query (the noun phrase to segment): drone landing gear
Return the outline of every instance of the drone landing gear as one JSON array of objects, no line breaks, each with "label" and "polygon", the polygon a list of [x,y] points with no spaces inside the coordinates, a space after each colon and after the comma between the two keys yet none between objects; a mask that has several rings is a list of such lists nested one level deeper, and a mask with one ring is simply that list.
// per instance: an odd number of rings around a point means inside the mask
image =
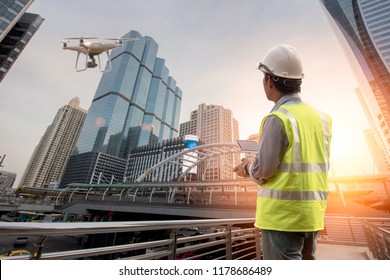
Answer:
[{"label": "drone landing gear", "polygon": [[87,68],[93,68],[97,67],[98,63],[97,65],[95,58],[92,56],[90,56],[91,61],[88,61],[87,64]]},{"label": "drone landing gear", "polygon": [[[76,60],[76,71],[79,72],[84,71],[88,68],[95,68],[98,66],[99,66],[99,70],[103,73],[105,73],[111,71],[112,67],[111,64],[111,60],[109,56],[109,52],[107,50],[106,53],[107,57],[108,61],[107,60],[107,65],[106,69],[102,70],[101,67],[102,65],[100,59],[100,55],[98,54],[91,54],[86,52],[86,50],[83,52],[78,52]],[[79,67],[78,60],[79,62],[79,57],[81,53],[85,54],[85,64],[81,65],[81,67]],[[98,63],[96,62],[95,55],[99,56],[98,57]],[[88,62],[88,58],[90,59]]]}]

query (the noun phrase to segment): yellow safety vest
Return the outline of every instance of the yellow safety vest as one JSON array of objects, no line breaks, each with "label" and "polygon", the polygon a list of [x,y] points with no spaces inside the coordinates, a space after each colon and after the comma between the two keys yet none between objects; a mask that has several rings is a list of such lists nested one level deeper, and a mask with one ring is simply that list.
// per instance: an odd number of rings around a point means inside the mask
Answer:
[{"label": "yellow safety vest", "polygon": [[293,232],[308,232],[322,230],[324,226],[324,220],[328,190],[328,183],[327,178],[329,166],[330,143],[331,137],[331,117],[304,103],[284,104],[263,119],[260,131],[260,138],[265,120],[270,116],[276,116],[283,122],[289,144],[277,172],[262,186],[258,190],[256,217],[255,226],[262,229]]}]

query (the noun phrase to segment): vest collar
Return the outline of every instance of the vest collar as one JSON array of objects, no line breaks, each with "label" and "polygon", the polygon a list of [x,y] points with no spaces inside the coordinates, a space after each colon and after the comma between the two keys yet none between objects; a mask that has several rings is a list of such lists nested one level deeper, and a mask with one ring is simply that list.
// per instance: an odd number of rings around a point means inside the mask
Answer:
[{"label": "vest collar", "polygon": [[302,101],[300,95],[297,93],[293,93],[289,94],[286,94],[281,97],[275,104],[271,111],[272,112],[274,111],[282,105],[286,103],[291,103],[289,102],[296,103],[301,103]]}]

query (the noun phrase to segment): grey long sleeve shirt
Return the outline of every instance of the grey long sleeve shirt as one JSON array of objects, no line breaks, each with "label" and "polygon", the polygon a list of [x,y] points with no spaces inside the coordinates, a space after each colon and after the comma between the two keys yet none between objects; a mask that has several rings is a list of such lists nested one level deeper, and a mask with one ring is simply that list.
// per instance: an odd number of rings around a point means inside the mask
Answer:
[{"label": "grey long sleeve shirt", "polygon": [[[269,178],[273,176],[278,169],[280,164],[289,144],[283,123],[279,118],[270,115],[265,121],[259,144],[259,149],[254,161],[248,168],[249,174],[252,180],[260,185],[265,184]],[[271,112],[276,111],[282,104],[288,104],[301,103],[302,101],[298,93],[283,95],[276,103]]]}]

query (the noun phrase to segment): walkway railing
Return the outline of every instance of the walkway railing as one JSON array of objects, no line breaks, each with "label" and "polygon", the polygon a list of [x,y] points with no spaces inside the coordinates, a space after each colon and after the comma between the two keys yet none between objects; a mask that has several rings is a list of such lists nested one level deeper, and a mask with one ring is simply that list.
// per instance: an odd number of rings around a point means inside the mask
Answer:
[{"label": "walkway railing", "polygon": [[360,246],[367,246],[367,242],[364,233],[361,221],[355,217],[350,216],[328,215],[325,218],[325,229],[320,234],[320,238],[321,242],[326,243],[345,245]]},{"label": "walkway railing", "polygon": [[[0,223],[0,236],[40,236],[36,245],[37,249],[29,256],[8,257],[8,259],[81,259],[89,258],[100,259],[207,259],[213,260],[218,259],[236,260],[241,259],[261,259],[260,231],[253,227],[253,219],[211,219],[205,220],[157,221],[131,222],[70,223]],[[102,243],[100,247],[51,253],[43,253],[43,247],[46,239],[51,236],[78,236],[82,238],[86,237],[88,245],[96,246],[95,237],[100,234],[111,234],[112,245]],[[115,245],[115,240],[129,240],[125,244]],[[145,241],[145,236],[149,237]],[[107,240],[108,235],[104,238]]]},{"label": "walkway railing", "polygon": [[[54,223],[22,223],[0,222],[0,237],[38,236],[32,255],[13,257],[8,259],[138,259],[203,259],[216,260],[261,259],[261,231],[253,227],[254,219],[216,219],[194,220],[148,221],[124,222],[94,222]],[[368,246],[375,259],[390,259],[390,219],[366,218],[360,219],[343,216],[327,216],[325,220],[326,230],[320,233],[319,242],[334,244],[344,244],[358,246]],[[80,244],[73,250],[58,252],[44,252],[44,246],[47,239],[56,236],[72,236],[80,240]]]},{"label": "walkway railing", "polygon": [[370,219],[368,220],[363,220],[362,223],[365,235],[367,240],[368,246],[374,257],[375,258],[381,260],[390,260],[390,219]]}]

